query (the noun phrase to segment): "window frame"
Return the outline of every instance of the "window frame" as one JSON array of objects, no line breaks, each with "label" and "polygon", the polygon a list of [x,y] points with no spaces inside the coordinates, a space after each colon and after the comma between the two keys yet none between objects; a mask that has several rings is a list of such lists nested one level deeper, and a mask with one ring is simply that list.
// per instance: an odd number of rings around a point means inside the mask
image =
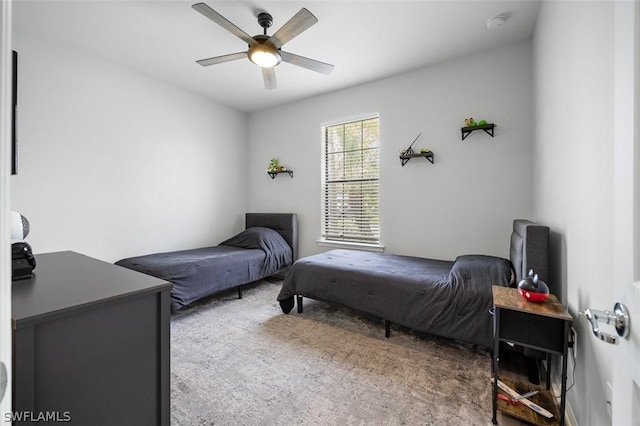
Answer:
[{"label": "window frame", "polygon": [[[323,123],[320,128],[322,149],[321,158],[321,200],[320,237],[316,242],[318,246],[344,248],[372,251],[384,251],[384,247],[382,243],[381,216],[381,210],[380,206],[381,198],[381,146],[380,113],[373,113],[365,115]],[[376,119],[377,121],[378,132],[377,137],[377,147],[378,153],[377,164],[378,172],[377,176],[378,192],[378,205],[377,212],[378,230],[377,241],[369,242],[363,242],[326,238],[325,234],[327,203],[327,171],[328,163],[327,158],[328,154],[327,149],[327,128],[335,126],[341,126],[359,122],[363,122]],[[354,179],[355,182],[360,179]]]}]

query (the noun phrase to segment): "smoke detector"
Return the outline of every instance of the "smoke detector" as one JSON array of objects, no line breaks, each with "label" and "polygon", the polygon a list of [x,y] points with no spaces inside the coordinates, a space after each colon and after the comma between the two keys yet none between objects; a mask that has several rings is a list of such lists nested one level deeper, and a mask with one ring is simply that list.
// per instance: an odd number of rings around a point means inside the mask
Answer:
[{"label": "smoke detector", "polygon": [[505,21],[506,21],[506,16],[504,15],[498,15],[492,18],[491,18],[486,22],[486,26],[488,30],[494,30],[499,28],[503,26]]}]

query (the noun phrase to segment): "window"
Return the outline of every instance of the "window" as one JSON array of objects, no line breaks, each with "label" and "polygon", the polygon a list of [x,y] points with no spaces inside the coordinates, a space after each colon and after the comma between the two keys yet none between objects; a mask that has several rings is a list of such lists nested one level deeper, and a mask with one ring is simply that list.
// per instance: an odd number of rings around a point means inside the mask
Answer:
[{"label": "window", "polygon": [[323,178],[322,239],[326,241],[357,243],[376,245],[380,244],[379,195],[379,117],[374,117],[366,119],[322,127],[324,141]]}]

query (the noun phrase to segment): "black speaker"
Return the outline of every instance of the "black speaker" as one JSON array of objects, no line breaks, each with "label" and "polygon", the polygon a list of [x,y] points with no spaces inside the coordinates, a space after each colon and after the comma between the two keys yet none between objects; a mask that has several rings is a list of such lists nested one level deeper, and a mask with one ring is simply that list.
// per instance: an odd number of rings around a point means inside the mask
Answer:
[{"label": "black speaker", "polygon": [[27,279],[31,278],[36,265],[36,261],[29,244],[25,242],[12,243],[12,281]]}]

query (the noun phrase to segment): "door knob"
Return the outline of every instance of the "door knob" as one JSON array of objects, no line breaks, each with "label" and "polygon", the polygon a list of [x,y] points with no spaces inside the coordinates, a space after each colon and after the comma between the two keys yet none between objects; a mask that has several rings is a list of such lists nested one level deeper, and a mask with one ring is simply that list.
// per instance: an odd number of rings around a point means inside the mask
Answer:
[{"label": "door knob", "polygon": [[[608,343],[614,344],[618,344],[619,337],[626,338],[629,334],[629,317],[627,307],[620,303],[616,303],[614,306],[613,312],[606,310],[599,310],[588,308],[578,314],[582,316],[590,322],[592,330],[595,336]],[[602,332],[599,328],[599,323],[612,324],[615,328],[618,336],[608,333]]]},{"label": "door knob", "polygon": [[4,397],[6,391],[8,378],[7,373],[7,371],[4,362],[0,362],[0,401],[2,401]]}]

